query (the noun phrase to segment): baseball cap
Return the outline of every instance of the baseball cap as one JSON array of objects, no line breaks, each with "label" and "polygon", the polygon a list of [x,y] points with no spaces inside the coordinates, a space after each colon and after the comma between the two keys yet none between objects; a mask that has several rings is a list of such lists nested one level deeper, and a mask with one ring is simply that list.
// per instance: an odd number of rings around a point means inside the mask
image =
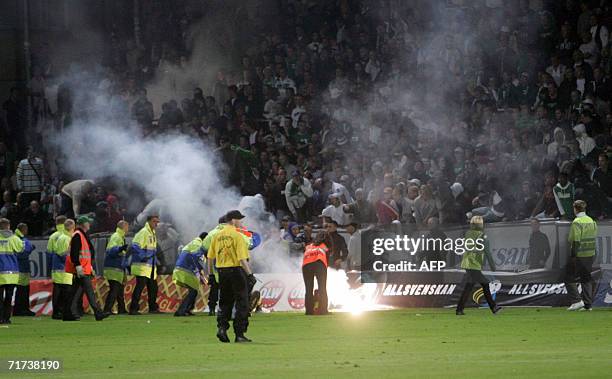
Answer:
[{"label": "baseball cap", "polygon": [[244,218],[245,216],[241,214],[241,212],[237,210],[230,210],[225,216],[225,220],[228,221],[235,219],[237,219],[239,220]]},{"label": "baseball cap", "polygon": [[77,218],[76,223],[78,225],[82,225],[86,223],[92,223],[93,221],[94,220],[90,217],[86,215],[82,215]]}]

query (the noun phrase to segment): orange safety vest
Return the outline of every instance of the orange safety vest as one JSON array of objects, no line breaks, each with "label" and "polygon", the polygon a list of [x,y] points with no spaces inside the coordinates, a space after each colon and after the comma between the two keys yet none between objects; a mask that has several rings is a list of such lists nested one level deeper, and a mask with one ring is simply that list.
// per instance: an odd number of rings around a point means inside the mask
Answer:
[{"label": "orange safety vest", "polygon": [[[85,236],[83,232],[77,229],[74,233],[80,235],[81,244],[81,248],[79,252],[79,261],[85,275],[91,275],[93,270],[92,267],[91,252],[90,247]],[[66,258],[65,271],[68,273],[76,274],[76,269],[72,262],[69,255]]]},{"label": "orange safety vest", "polygon": [[308,264],[321,260],[326,267],[328,266],[327,258],[328,250],[327,246],[323,243],[316,245],[314,243],[306,246],[304,254],[303,259],[302,267]]}]

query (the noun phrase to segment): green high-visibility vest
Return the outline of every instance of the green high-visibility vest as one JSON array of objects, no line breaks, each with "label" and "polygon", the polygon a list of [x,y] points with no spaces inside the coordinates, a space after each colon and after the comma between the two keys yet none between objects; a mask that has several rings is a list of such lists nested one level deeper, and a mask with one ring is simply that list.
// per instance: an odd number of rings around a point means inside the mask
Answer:
[{"label": "green high-visibility vest", "polygon": [[466,232],[465,240],[470,240],[474,241],[469,245],[474,246],[470,249],[466,249],[461,262],[461,269],[478,270],[482,270],[485,254],[487,254],[486,248],[484,249],[480,249],[475,246],[475,241],[479,239],[485,239],[485,233],[481,230],[471,229]]},{"label": "green high-visibility vest", "polygon": [[573,251],[577,257],[591,257],[596,255],[596,248],[597,226],[595,221],[584,213],[579,213],[572,223],[570,229],[568,240],[570,246],[574,248]]}]

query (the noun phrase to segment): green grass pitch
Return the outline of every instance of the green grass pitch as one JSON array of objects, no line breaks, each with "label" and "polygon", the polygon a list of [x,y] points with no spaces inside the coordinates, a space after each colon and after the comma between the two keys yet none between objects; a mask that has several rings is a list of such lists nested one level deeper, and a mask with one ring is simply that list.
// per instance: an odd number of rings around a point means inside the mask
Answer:
[{"label": "green grass pitch", "polygon": [[466,316],[457,317],[451,309],[415,309],[310,317],[295,313],[255,314],[247,335],[255,341],[250,344],[222,344],[216,340],[216,318],[201,315],[185,318],[175,318],[170,315],[115,316],[101,322],[94,321],[92,316],[86,316],[82,321],[69,323],[53,320],[49,317],[27,318],[13,318],[13,324],[0,329],[0,358],[58,358],[63,360],[64,368],[62,372],[35,375],[31,373],[9,374],[2,372],[0,377],[133,378],[189,377],[278,378],[378,377],[415,378],[522,378],[526,377],[549,378],[610,378],[612,374],[612,309],[597,309],[592,312],[570,313],[564,309],[536,308],[513,308],[493,316],[485,309],[466,309]]}]

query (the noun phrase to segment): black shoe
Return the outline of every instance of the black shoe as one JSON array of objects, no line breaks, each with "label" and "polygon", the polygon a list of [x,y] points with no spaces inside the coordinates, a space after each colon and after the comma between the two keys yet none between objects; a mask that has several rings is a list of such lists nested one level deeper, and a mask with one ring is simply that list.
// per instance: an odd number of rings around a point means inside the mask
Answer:
[{"label": "black shoe", "polygon": [[97,312],[96,314],[95,312],[95,317],[96,321],[101,321],[110,316],[110,313],[104,312]]},{"label": "black shoe", "polygon": [[12,324],[11,320],[0,320],[0,324]]},{"label": "black shoe", "polygon": [[252,342],[252,340],[243,335],[237,335],[235,338],[235,343],[241,343]]},{"label": "black shoe", "polygon": [[196,316],[194,315],[196,314],[191,311],[187,311],[186,314],[186,316]]},{"label": "black shoe", "polygon": [[216,316],[216,310],[214,309],[210,310],[209,309],[208,316]]},{"label": "black shoe", "polygon": [[52,319],[57,320],[62,320],[63,317],[62,314],[53,314],[52,317]]},{"label": "black shoe", "polygon": [[65,316],[61,319],[64,321],[80,321],[80,317],[70,316]]},{"label": "black shoe", "polygon": [[152,314],[162,314],[162,312],[158,309],[154,309],[152,310],[151,310],[147,313]]},{"label": "black shoe", "polygon": [[179,313],[178,311],[174,313],[174,317],[184,317],[188,315],[184,313]]},{"label": "black shoe", "polygon": [[132,310],[127,314],[132,315],[141,315],[141,313],[137,311],[132,311]]},{"label": "black shoe", "polygon": [[494,308],[493,310],[492,308],[492,313],[495,314],[499,313],[503,308],[501,306],[497,306],[497,304]]},{"label": "black shoe", "polygon": [[456,310],[456,314],[457,316],[461,316],[465,315],[464,311],[462,310]]},{"label": "black shoe", "polygon": [[118,314],[128,314],[128,311],[124,309],[119,309],[118,312]]},{"label": "black shoe", "polygon": [[228,335],[227,337],[227,332],[226,330],[222,328],[218,328],[217,334],[216,335],[219,340],[224,343],[229,343],[230,341]]}]

